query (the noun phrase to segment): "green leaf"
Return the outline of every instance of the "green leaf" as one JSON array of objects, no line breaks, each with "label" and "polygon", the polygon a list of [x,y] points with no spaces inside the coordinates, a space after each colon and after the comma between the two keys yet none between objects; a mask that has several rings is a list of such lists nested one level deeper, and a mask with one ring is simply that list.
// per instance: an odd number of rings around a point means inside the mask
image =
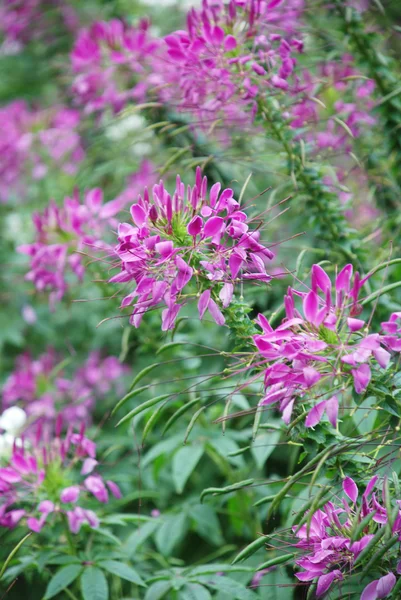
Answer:
[{"label": "green leaf", "polygon": [[242,561],[252,555],[267,543],[268,537],[262,536],[254,541],[243,549],[234,559],[231,564],[235,564],[238,562]]},{"label": "green leaf", "polygon": [[158,403],[167,398],[171,396],[171,394],[164,394],[159,396],[158,396],[147,401],[138,406],[132,410],[119,421],[116,426],[118,427],[129,420],[133,419],[137,415]]},{"label": "green leaf", "polygon": [[144,600],[160,600],[165,597],[166,593],[171,589],[171,581],[158,581],[149,587],[146,593]]},{"label": "green leaf", "polygon": [[234,484],[221,488],[208,488],[202,491],[200,498],[201,504],[203,500],[207,495],[223,495],[239,489],[246,488],[254,483],[254,479],[247,479],[249,480],[244,480]]},{"label": "green leaf", "polygon": [[146,367],[139,372],[135,377],[130,386],[129,390],[131,391],[141,379],[143,379],[146,375],[159,366],[160,366],[160,363],[155,363]]},{"label": "green leaf", "polygon": [[179,495],[182,493],[188,479],[198,463],[204,451],[204,447],[203,444],[195,444],[191,445],[181,447],[174,455],[172,467],[173,479],[176,491]]},{"label": "green leaf", "polygon": [[129,556],[133,555],[141,544],[145,542],[147,538],[148,538],[153,534],[156,529],[160,527],[160,521],[157,519],[156,519],[144,524],[140,524],[137,531],[134,531],[127,539],[124,545],[126,549]]},{"label": "green leaf", "polygon": [[207,588],[197,583],[188,583],[184,588],[180,590],[180,599],[185,600],[211,600],[211,595]]},{"label": "green leaf", "polygon": [[48,585],[45,593],[44,600],[48,600],[59,594],[62,590],[66,588],[81,574],[82,570],[82,565],[70,565],[65,567],[60,570],[53,576]]},{"label": "green leaf", "polygon": [[203,406],[195,412],[190,421],[186,430],[184,438],[184,442],[185,444],[197,420],[201,414],[206,408],[207,407]]},{"label": "green leaf", "polygon": [[281,435],[281,432],[275,431],[268,432],[258,433],[253,443],[251,448],[251,452],[253,456],[258,469],[262,469],[264,466],[268,457],[270,456],[275,449]]},{"label": "green leaf", "polygon": [[186,533],[188,528],[188,522],[187,515],[183,512],[173,517],[169,517],[158,530],[155,537],[156,545],[160,553],[166,556],[170,556],[175,546],[182,540]]},{"label": "green leaf", "polygon": [[194,521],[194,527],[197,533],[208,542],[221,547],[224,543],[219,521],[215,512],[211,506],[199,504],[198,505],[192,506],[190,510],[190,516]]},{"label": "green leaf", "polygon": [[226,576],[222,576],[213,578],[208,577],[204,579],[204,584],[228,595],[233,599],[240,600],[257,600],[257,596],[250,590],[246,588],[243,584]]},{"label": "green leaf", "polygon": [[85,568],[81,578],[81,587],[83,600],[108,600],[108,586],[106,578],[102,570],[93,566],[89,566]]},{"label": "green leaf", "polygon": [[186,403],[177,410],[168,420],[163,430],[162,434],[163,436],[180,417],[181,416],[186,412],[195,404],[199,402],[201,400],[198,398],[196,398],[191,401]]},{"label": "green leaf", "polygon": [[112,574],[129,581],[137,585],[146,587],[146,585],[142,579],[134,569],[127,564],[112,560],[106,560],[108,561],[103,561],[98,565],[102,568]]},{"label": "green leaf", "polygon": [[0,573],[0,580],[6,570],[8,565],[19,549],[24,543],[32,534],[33,533],[29,533],[21,539],[8,556],[1,568]]}]

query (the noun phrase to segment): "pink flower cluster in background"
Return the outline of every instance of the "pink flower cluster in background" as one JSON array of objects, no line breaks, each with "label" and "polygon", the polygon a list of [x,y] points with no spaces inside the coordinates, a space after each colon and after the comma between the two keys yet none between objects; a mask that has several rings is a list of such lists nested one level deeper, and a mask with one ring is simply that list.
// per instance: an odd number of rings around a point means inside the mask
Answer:
[{"label": "pink flower cluster in background", "polygon": [[82,422],[89,423],[97,401],[103,401],[112,389],[119,396],[125,390],[121,380],[128,368],[121,364],[116,357],[111,356],[103,358],[99,352],[91,352],[86,361],[75,372],[68,376],[65,369],[60,371],[60,359],[50,347],[46,352],[34,360],[29,354],[23,354],[17,358],[15,369],[5,382],[2,392],[2,409],[17,405],[24,409],[28,416],[29,431],[32,432],[32,425],[40,423],[46,432],[50,431],[58,413],[63,417],[64,422],[79,426]]},{"label": "pink flower cluster in background", "polygon": [[117,485],[112,481],[104,481],[101,475],[97,473],[96,444],[85,436],[83,427],[78,434],[70,427],[64,438],[60,436],[61,420],[57,419],[56,434],[50,442],[42,440],[40,433],[29,447],[14,447],[9,463],[0,469],[0,527],[13,528],[23,520],[31,531],[39,533],[46,523],[52,525],[51,516],[56,517],[60,515],[67,517],[69,528],[72,533],[78,533],[82,525],[86,524],[91,528],[99,527],[99,517],[89,506],[93,506],[93,498],[102,503],[108,503],[110,493],[117,498],[121,498],[121,493]]},{"label": "pink flower cluster in background", "polygon": [[[295,54],[302,52],[303,44],[301,40],[289,36],[285,29],[287,20],[279,18],[278,7],[283,2],[256,2],[252,0],[232,0],[227,4],[205,0],[200,10],[192,9],[187,15],[187,30],[176,32],[165,37],[169,58],[174,68],[170,75],[176,79],[175,84],[166,88],[166,94],[170,94],[169,101],[179,110],[194,112],[197,120],[208,129],[215,120],[223,117],[224,125],[245,125],[250,123],[257,110],[258,97],[281,90],[289,90],[292,85],[296,86],[296,80],[293,76],[296,63]],[[293,29],[293,21],[289,19],[288,28]]]},{"label": "pink flower cluster in background", "polygon": [[67,174],[74,175],[85,155],[78,130],[80,123],[80,116],[78,111],[62,107],[57,107],[47,110],[38,110],[30,109],[24,101],[17,101],[0,108],[0,128],[2,132],[0,140],[0,201],[5,202],[14,196],[23,196],[30,180],[40,180],[55,168]]},{"label": "pink flower cluster in background", "polygon": [[137,27],[130,27],[119,20],[115,19],[108,22],[95,22],[89,29],[81,31],[76,40],[71,56],[74,78],[72,90],[75,98],[87,113],[102,111],[109,106],[115,113],[120,111],[128,101],[141,102],[145,99],[148,87],[152,82],[146,78],[155,71],[156,59],[161,42],[150,35],[147,21],[141,21]]},{"label": "pink flower cluster in background", "polygon": [[[346,477],[343,482],[343,490],[347,498],[337,499],[326,503],[323,508],[318,510],[312,515],[310,523],[306,523],[299,528],[293,526],[293,531],[300,541],[295,546],[303,550],[303,556],[295,562],[303,570],[296,573],[297,578],[305,583],[317,579],[317,598],[324,597],[335,581],[341,581],[351,574],[355,561],[381,528],[386,527],[391,516],[387,514],[385,494],[383,489],[381,503],[375,490],[379,477],[375,475],[369,482],[360,500],[358,487],[350,477]],[[387,597],[395,585],[397,579],[390,569],[385,575],[367,585],[361,595],[359,600],[374,600]],[[394,558],[393,569],[397,574],[401,574],[401,562],[393,553],[387,552],[383,557],[389,567]],[[401,537],[401,508],[391,525],[391,534]],[[351,532],[356,530],[357,525],[370,516],[371,518],[356,540],[351,540]],[[397,499],[397,503],[400,508],[401,501]]]},{"label": "pink flower cluster in background", "polygon": [[[364,78],[354,66],[353,56],[345,55],[338,60],[325,63],[319,66],[316,75],[308,71],[303,72],[304,85],[302,86],[304,93],[300,101],[295,103],[290,109],[291,126],[295,129],[301,129],[307,126],[306,139],[318,150],[329,149],[335,151],[352,152],[352,140],[349,131],[354,138],[358,138],[367,126],[372,126],[377,122],[371,113],[374,106],[373,94],[375,86],[374,80]],[[325,108],[313,99],[316,97],[324,104]],[[340,119],[345,124],[344,128],[336,119]]]},{"label": "pink flower cluster in background", "polygon": [[135,283],[135,288],[122,300],[122,308],[134,304],[130,322],[137,328],[145,313],[163,302],[166,306],[162,316],[162,330],[173,329],[178,313],[188,298],[186,287],[191,281],[196,285],[191,296],[200,295],[198,305],[201,319],[207,310],[218,324],[224,324],[224,317],[218,305],[226,307],[230,304],[236,283],[243,280],[269,281],[270,277],[266,272],[265,261],[273,258],[273,254],[260,240],[260,231],[250,229],[251,220],[236,201],[232,189],[221,190],[221,183],[215,183],[209,191],[207,178],[202,176],[198,167],[194,186],[185,186],[178,175],[174,193],[169,194],[162,181],[154,186],[150,197],[147,188],[131,208],[133,224],[123,223],[118,226],[118,243],[115,252],[120,262],[120,272],[109,280],[114,283]]},{"label": "pink flower cluster in background", "polygon": [[[262,358],[259,364],[266,365],[264,380],[265,394],[259,405],[272,405],[278,403],[286,424],[290,422],[296,399],[310,408],[305,423],[307,427],[312,427],[319,423],[325,412],[333,428],[337,424],[339,401],[351,381],[357,394],[363,394],[369,385],[372,375],[372,369],[386,369],[391,359],[391,351],[399,351],[401,347],[399,338],[400,328],[400,313],[393,313],[389,322],[382,325],[388,336],[369,332],[367,322],[359,318],[362,308],[358,301],[358,296],[367,278],[361,279],[357,272],[353,278],[353,268],[349,263],[337,274],[334,287],[327,273],[318,265],[312,266],[311,287],[308,292],[302,292],[290,287],[284,299],[286,318],[275,330],[262,314],[257,319],[264,333],[255,336],[254,340]],[[296,297],[302,299],[302,312],[296,308]]]},{"label": "pink flower cluster in background", "polygon": [[83,254],[89,254],[99,250],[107,251],[109,247],[102,239],[106,232],[116,225],[113,216],[123,208],[120,200],[110,202],[103,204],[103,193],[98,187],[85,193],[82,202],[77,190],[72,197],[65,198],[62,208],[58,206],[52,201],[42,214],[35,213],[33,217],[36,233],[36,239],[35,243],[18,246],[17,251],[30,256],[30,271],[26,274],[26,279],[33,282],[38,292],[50,292],[49,299],[52,307],[64,296],[68,288],[67,278],[69,274],[73,274],[81,282],[85,271],[83,259]]},{"label": "pink flower cluster in background", "polygon": [[59,25],[73,32],[78,26],[78,18],[72,6],[63,0],[2,0],[0,7],[0,33],[4,39],[3,43],[6,51],[14,53],[21,50],[27,43],[33,40],[43,40],[50,41],[56,39],[55,31]]}]

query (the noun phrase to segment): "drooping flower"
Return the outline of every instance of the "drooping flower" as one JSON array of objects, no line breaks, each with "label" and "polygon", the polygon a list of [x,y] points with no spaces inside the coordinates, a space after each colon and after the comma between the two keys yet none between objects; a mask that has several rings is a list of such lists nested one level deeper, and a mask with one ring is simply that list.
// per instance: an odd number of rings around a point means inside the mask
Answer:
[{"label": "drooping flower", "polygon": [[251,221],[235,199],[233,189],[221,190],[221,185],[216,182],[209,191],[207,181],[198,167],[194,186],[186,189],[178,175],[174,193],[169,194],[162,181],[154,187],[150,196],[147,189],[131,207],[132,224],[122,223],[118,229],[118,244],[115,250],[122,270],[109,281],[116,283],[134,283],[135,287],[122,301],[122,308],[134,304],[130,322],[138,328],[145,312],[164,302],[162,330],[173,329],[178,313],[189,295],[187,286],[191,283],[199,300],[198,306],[201,319],[207,309],[217,323],[224,324],[224,318],[218,304],[225,308],[230,304],[236,282],[243,280],[269,281],[270,277],[266,272],[265,261],[272,259],[273,253],[260,242],[260,231],[250,229]]},{"label": "drooping flower", "polygon": [[[264,332],[255,336],[254,340],[266,366],[264,381],[266,394],[259,404],[268,405],[278,403],[285,422],[290,423],[295,401],[300,402],[309,409],[305,423],[308,428],[318,424],[325,413],[332,425],[336,426],[341,397],[352,384],[357,394],[364,394],[371,380],[372,369],[384,369],[388,366],[391,356],[386,347],[392,343],[378,333],[369,333],[366,322],[359,318],[362,309],[357,299],[366,279],[361,279],[357,272],[353,277],[353,268],[349,263],[339,272],[333,285],[329,276],[318,264],[313,266],[309,291],[300,291],[290,287],[284,299],[286,317],[282,323],[274,329],[263,315],[259,316],[258,322]],[[296,306],[296,297],[302,301],[302,310]]]},{"label": "drooping flower", "polygon": [[[18,447],[14,446],[11,458],[0,470],[0,527],[13,528],[23,521],[30,530],[39,533],[51,517],[66,515],[71,533],[78,533],[84,522],[92,528],[98,528],[99,518],[92,509],[94,497],[98,502],[108,503],[110,493],[119,499],[122,493],[114,482],[104,481],[100,474],[96,472],[96,444],[85,436],[82,427],[79,433],[74,433],[71,426],[65,437],[59,437],[60,421],[56,425],[56,434],[49,443],[42,440],[39,432],[30,448]],[[91,469],[84,468],[87,460],[91,460]]]},{"label": "drooping flower", "polygon": [[[360,497],[357,485],[349,476],[343,482],[343,490],[348,499],[344,498],[327,502],[322,509],[317,510],[301,527],[293,527],[293,531],[299,541],[295,546],[302,550],[302,557],[295,562],[302,570],[296,573],[296,577],[302,582],[317,581],[316,593],[318,598],[324,597],[336,582],[344,580],[354,573],[354,563],[380,530],[387,525],[389,518],[387,513],[384,490],[382,494],[382,502],[379,501],[377,489],[378,476],[374,476],[368,483],[364,492]],[[397,581],[392,569],[396,570],[398,549],[385,553],[383,567],[388,569],[387,574],[368,584],[363,591],[360,600],[374,600],[387,597]],[[401,537],[401,508],[392,524],[392,534]],[[362,529],[357,526],[365,520],[366,526]],[[382,547],[387,542],[380,539],[378,543]],[[378,551],[378,546],[372,549],[372,554]],[[355,538],[355,531],[360,531]],[[399,499],[397,503],[400,508]]]}]

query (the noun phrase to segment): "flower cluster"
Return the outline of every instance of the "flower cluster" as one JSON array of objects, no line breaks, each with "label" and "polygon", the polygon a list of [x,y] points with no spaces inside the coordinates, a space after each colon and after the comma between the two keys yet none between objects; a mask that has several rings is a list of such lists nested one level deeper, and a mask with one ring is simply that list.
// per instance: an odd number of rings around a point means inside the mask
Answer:
[{"label": "flower cluster", "polygon": [[[303,556],[295,562],[302,570],[295,574],[298,579],[305,582],[317,580],[317,597],[323,597],[335,581],[341,581],[353,572],[354,563],[380,530],[387,525],[391,516],[387,514],[385,493],[382,491],[382,502],[379,501],[377,492],[373,491],[379,476],[375,476],[369,481],[358,505],[359,490],[354,481],[348,477],[343,480],[343,491],[348,498],[337,502],[327,502],[322,509],[317,510],[312,516],[309,523],[303,524],[300,528],[294,527],[293,531],[300,541],[295,545],[303,551]],[[396,583],[396,577],[392,571],[395,570],[397,574],[401,574],[401,561],[396,564],[397,559],[391,551],[384,555],[386,575],[367,584],[359,600],[374,600],[387,597]],[[401,537],[401,510],[399,509],[391,527],[391,534]],[[363,520],[366,524],[358,536],[354,534]],[[399,499],[397,503],[400,508],[401,503]],[[350,507],[348,499],[352,502]]]},{"label": "flower cluster", "polygon": [[[366,125],[371,126],[375,124],[376,120],[371,113],[374,103],[372,96],[375,86],[374,81],[370,79],[366,80],[354,66],[352,56],[344,55],[340,61],[327,62],[320,66],[316,75],[306,71],[303,75],[304,79],[304,91],[309,93],[303,95],[301,100],[291,107],[291,126],[296,129],[308,128],[306,139],[312,144],[316,150],[328,149],[336,151],[352,152],[352,140],[350,132],[355,139],[360,136]],[[316,95],[324,105],[325,109],[315,100]]]},{"label": "flower cluster", "polygon": [[62,0],[4,0],[0,6],[0,32],[4,38],[4,45],[6,50],[14,53],[20,50],[27,43],[33,40],[44,39],[49,40],[54,38],[55,29],[59,23],[65,28],[73,32],[78,24],[77,16],[71,5]]},{"label": "flower cluster", "polygon": [[42,214],[33,214],[33,220],[36,231],[36,239],[35,243],[18,246],[18,251],[30,257],[30,271],[26,274],[26,279],[33,282],[39,292],[48,291],[51,306],[62,299],[68,288],[67,279],[69,272],[81,281],[85,271],[82,254],[95,250],[108,250],[108,246],[102,239],[105,231],[116,223],[113,218],[122,208],[120,199],[103,204],[103,193],[98,187],[85,193],[82,203],[77,190],[73,196],[65,199],[62,207],[59,207],[52,201]]},{"label": "flower cluster", "polygon": [[134,282],[135,288],[122,300],[122,308],[134,304],[130,322],[137,328],[146,312],[163,302],[166,306],[162,316],[162,330],[172,329],[179,312],[189,294],[185,288],[191,281],[195,283],[195,293],[199,298],[198,306],[201,319],[207,310],[218,324],[224,324],[225,320],[217,302],[226,308],[232,300],[235,283],[241,280],[269,281],[270,277],[266,272],[265,261],[273,258],[273,253],[260,242],[260,230],[251,230],[249,226],[251,221],[235,199],[232,188],[221,190],[220,183],[213,184],[209,192],[207,180],[198,167],[194,186],[185,187],[178,175],[175,189],[172,195],[167,192],[162,181],[153,187],[151,197],[147,189],[131,207],[132,224],[122,222],[118,229],[118,243],[115,252],[119,259],[121,271],[109,281],[121,283]]},{"label": "flower cluster", "polygon": [[30,110],[24,101],[16,101],[0,109],[0,126],[2,133],[0,144],[0,200],[5,202],[14,194],[21,196],[25,192],[27,179],[40,180],[55,167],[68,174],[72,175],[76,173],[78,164],[84,159],[84,152],[78,130],[80,122],[79,112],[62,107],[45,110]]},{"label": "flower cluster", "polygon": [[[258,322],[264,332],[255,336],[254,341],[267,366],[264,379],[265,395],[259,405],[270,405],[278,402],[285,422],[289,424],[296,398],[308,406],[313,405],[306,418],[306,426],[311,427],[319,423],[325,412],[332,425],[336,426],[340,398],[352,383],[357,394],[364,394],[372,377],[372,368],[386,369],[391,358],[390,350],[398,349],[397,326],[398,313],[394,314],[388,324],[383,324],[392,335],[382,336],[378,333],[369,333],[367,323],[359,318],[362,308],[358,301],[358,295],[367,278],[361,279],[358,273],[353,277],[353,267],[349,263],[337,274],[334,287],[327,273],[318,265],[312,266],[311,289],[305,293],[290,287],[284,299],[286,318],[275,330],[263,315],[259,315]],[[302,298],[302,312],[296,309],[295,297]]]},{"label": "flower cluster", "polygon": [[[258,96],[297,87],[297,79],[294,75],[296,59],[293,55],[302,52],[303,42],[289,35],[287,30],[279,29],[287,26],[293,29],[293,19],[282,18],[280,1],[231,0],[228,4],[205,0],[200,10],[193,9],[188,13],[186,30],[176,32],[165,37],[169,58],[174,68],[168,75],[175,78],[174,84],[165,89],[179,110],[195,112],[198,121],[209,129],[212,122],[222,117],[225,124],[246,124],[251,122],[257,110]],[[295,18],[302,4],[295,2],[291,13]],[[273,24],[274,33],[270,32]]]},{"label": "flower cluster", "polygon": [[75,75],[73,83],[73,93],[87,113],[103,111],[107,107],[111,107],[115,113],[120,111],[128,101],[144,101],[148,87],[152,84],[152,76],[148,81],[147,74],[151,75],[156,61],[160,41],[151,37],[148,30],[148,23],[142,20],[136,28],[127,26],[121,21],[115,19],[108,22],[96,22],[87,30],[82,30],[77,37],[71,56],[72,68]]},{"label": "flower cluster", "polygon": [[83,428],[77,434],[70,428],[64,438],[60,437],[60,419],[56,425],[56,435],[49,443],[45,443],[39,435],[32,446],[28,448],[14,446],[11,458],[5,467],[0,468],[0,527],[13,528],[24,519],[30,531],[40,532],[49,519],[50,515],[67,517],[70,532],[77,534],[84,523],[93,529],[99,526],[99,519],[94,511],[86,506],[91,506],[92,496],[100,503],[107,503],[109,499],[109,492],[118,499],[122,495],[117,485],[111,481],[106,481],[97,473],[96,446],[93,441],[84,436]]},{"label": "flower cluster", "polygon": [[[78,425],[83,422],[88,423],[97,400],[103,400],[126,372],[126,367],[120,363],[116,357],[110,356],[103,359],[99,352],[92,352],[82,366],[75,371],[71,376],[67,376],[60,367],[60,362],[52,348],[34,361],[28,353],[17,358],[15,370],[5,382],[2,392],[2,404],[4,408],[13,408],[20,407],[25,411],[32,429],[32,424],[41,423],[45,431],[49,430],[56,419],[57,413],[61,415],[66,422]],[[118,393],[124,392],[117,388]]]}]

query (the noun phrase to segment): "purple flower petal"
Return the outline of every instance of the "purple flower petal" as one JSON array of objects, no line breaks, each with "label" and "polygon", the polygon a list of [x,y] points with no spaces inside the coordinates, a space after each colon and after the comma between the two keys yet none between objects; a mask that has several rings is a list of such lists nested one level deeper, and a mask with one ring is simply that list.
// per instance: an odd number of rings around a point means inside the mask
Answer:
[{"label": "purple flower petal", "polygon": [[349,477],[346,477],[343,482],[343,490],[348,497],[350,498],[353,503],[355,503],[358,497],[358,488],[353,479]]},{"label": "purple flower petal", "polygon": [[208,307],[209,302],[211,293],[210,290],[205,290],[201,295],[198,302],[198,308],[200,319],[202,319]]},{"label": "purple flower petal", "polygon": [[219,233],[222,229],[224,225],[224,220],[220,217],[214,216],[216,217],[211,217],[206,223],[204,227],[203,233],[203,237],[205,238],[212,237]]},{"label": "purple flower petal", "polygon": [[220,325],[224,325],[225,323],[225,319],[219,308],[214,300],[210,298],[208,306],[208,309],[216,324]]},{"label": "purple flower petal", "polygon": [[352,369],[351,372],[353,376],[354,380],[354,384],[355,390],[359,395],[365,392],[367,388],[371,378],[371,372],[370,368],[368,364],[362,364],[356,369]]},{"label": "purple flower petal", "polygon": [[335,395],[326,401],[325,411],[326,409],[326,414],[329,420],[329,421],[334,428],[337,426],[338,413],[339,405],[338,397]]},{"label": "purple flower petal", "polygon": [[146,214],[143,208],[138,204],[133,204],[135,205],[132,205],[130,210],[132,218],[134,222],[137,227],[142,227],[146,222]]},{"label": "purple flower petal", "polygon": [[316,591],[317,597],[323,596],[328,590],[336,577],[336,573],[335,572],[331,572],[320,576],[317,583],[317,589]]},{"label": "purple flower petal", "polygon": [[314,291],[317,286],[324,292],[331,289],[331,281],[329,277],[325,271],[320,266],[316,264],[312,266],[311,278],[312,282],[312,288]]},{"label": "purple flower petal", "polygon": [[314,323],[317,315],[318,309],[318,296],[314,291],[310,291],[304,299],[303,304],[303,309],[306,320],[310,322],[310,323]]},{"label": "purple flower petal", "polygon": [[376,591],[378,581],[376,580],[369,584],[365,587],[360,598],[360,600],[377,600],[378,597]]},{"label": "purple flower petal", "polygon": [[391,572],[378,580],[377,585],[376,591],[378,599],[384,598],[391,592],[396,583],[396,576]]},{"label": "purple flower petal", "polygon": [[313,427],[319,423],[324,413],[326,404],[326,401],[323,401],[314,406],[308,414],[305,422],[305,426],[308,427]]}]

